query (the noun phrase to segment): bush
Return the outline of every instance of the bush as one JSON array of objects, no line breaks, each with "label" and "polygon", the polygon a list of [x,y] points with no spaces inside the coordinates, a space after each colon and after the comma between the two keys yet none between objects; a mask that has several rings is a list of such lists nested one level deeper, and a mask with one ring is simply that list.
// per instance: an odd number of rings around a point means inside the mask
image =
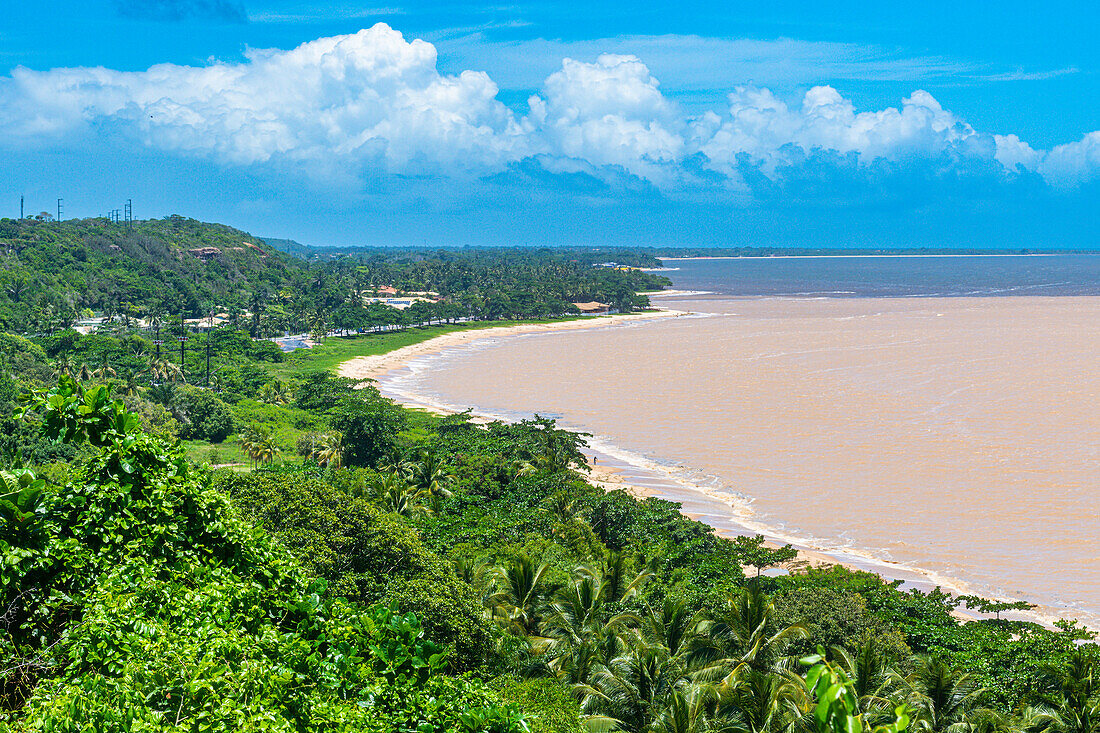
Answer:
[{"label": "bush", "polygon": [[0,603],[6,610],[0,641],[0,731],[195,730],[223,733],[242,731],[462,731],[490,733],[518,733],[526,728],[521,717],[491,690],[475,681],[441,675],[440,646],[427,639],[416,616],[375,608],[365,611],[325,595],[325,581],[312,580],[287,551],[268,534],[234,517],[224,495],[211,489],[205,475],[190,468],[179,447],[140,433],[135,419],[100,386],[84,392],[69,378],[48,395],[39,395],[33,403],[48,439],[85,445],[91,454],[63,485],[43,481],[22,468],[3,472],[7,499],[0,508]]},{"label": "bush", "polygon": [[248,516],[276,534],[301,557],[309,571],[330,581],[333,592],[363,604],[390,604],[403,611],[416,611],[431,638],[450,646],[454,669],[470,669],[482,665],[493,641],[488,623],[482,618],[482,607],[472,588],[456,576],[450,563],[426,549],[415,530],[396,516],[385,514],[363,499],[346,494],[321,481],[301,473],[266,471],[244,475],[228,473],[220,477],[219,485]]},{"label": "bush", "polygon": [[522,679],[510,675],[496,679],[492,686],[499,691],[503,700],[524,711],[526,715],[530,733],[579,733],[583,730],[579,706],[576,700],[557,678],[549,677]]},{"label": "bush", "polygon": [[211,392],[191,387],[184,387],[177,390],[174,402],[181,422],[180,437],[184,439],[203,440],[216,443],[224,441],[234,430],[234,422],[228,405]]}]

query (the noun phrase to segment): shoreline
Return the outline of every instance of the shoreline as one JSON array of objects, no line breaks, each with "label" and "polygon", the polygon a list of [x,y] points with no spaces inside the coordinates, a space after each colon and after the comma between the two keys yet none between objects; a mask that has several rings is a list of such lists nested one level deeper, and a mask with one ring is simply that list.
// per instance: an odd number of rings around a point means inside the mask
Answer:
[{"label": "shoreline", "polygon": [[[622,490],[638,500],[653,497],[678,503],[684,516],[709,525],[719,537],[764,535],[765,545],[774,548],[789,544],[800,553],[796,559],[775,567],[782,573],[838,565],[851,570],[873,573],[887,580],[900,580],[902,590],[915,588],[926,592],[938,587],[958,596],[971,592],[965,582],[849,548],[819,547],[802,538],[792,537],[752,521],[749,516],[738,516],[752,509],[735,506],[728,498],[717,496],[702,485],[642,456],[635,456],[596,436],[589,440],[587,481],[607,491]],[[667,317],[701,316],[690,312],[661,309],[644,313],[615,315],[576,321],[496,327],[443,335],[381,355],[358,357],[342,362],[336,370],[340,376],[375,380],[384,395],[406,406],[447,416],[467,408],[445,404],[402,388],[401,379],[411,376],[431,358],[493,338],[609,327]],[[1048,626],[1067,615],[1058,608],[1041,606],[1032,611],[1002,614],[1007,619],[1036,622]],[[489,413],[474,406],[470,410],[474,422],[510,421],[516,417]],[[957,609],[951,614],[963,622],[989,618],[993,616]]]},{"label": "shoreline", "polygon": [[1069,255],[1096,255],[1100,252],[1070,252],[1060,253],[1056,252],[1038,253],[1003,253],[931,254],[824,254],[803,255],[709,256],[683,257],[656,257],[663,262],[722,260],[758,260],[781,259],[840,259],[863,258],[980,258],[1003,257],[1053,257]]},{"label": "shoreline", "polygon": [[391,371],[405,367],[413,359],[438,353],[446,349],[466,345],[486,339],[514,335],[567,331],[611,326],[660,318],[676,317],[690,315],[687,311],[660,309],[637,313],[602,316],[591,316],[574,320],[545,323],[530,323],[507,326],[498,326],[444,334],[382,354],[356,357],[340,363],[337,368],[337,374],[344,377],[375,380]]}]

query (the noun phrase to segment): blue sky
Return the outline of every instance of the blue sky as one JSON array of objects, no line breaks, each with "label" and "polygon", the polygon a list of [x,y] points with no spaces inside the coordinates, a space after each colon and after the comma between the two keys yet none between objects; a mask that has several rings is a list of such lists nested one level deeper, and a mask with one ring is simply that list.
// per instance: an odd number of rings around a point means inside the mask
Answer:
[{"label": "blue sky", "polygon": [[97,215],[132,197],[138,217],[180,213],[314,244],[568,244],[876,246],[1096,247],[1100,224],[1100,56],[1100,10],[1092,3],[685,2],[464,4],[290,0],[90,0],[5,8],[0,41],[0,216],[17,213],[20,193],[34,210],[53,209],[59,195],[69,216]]}]

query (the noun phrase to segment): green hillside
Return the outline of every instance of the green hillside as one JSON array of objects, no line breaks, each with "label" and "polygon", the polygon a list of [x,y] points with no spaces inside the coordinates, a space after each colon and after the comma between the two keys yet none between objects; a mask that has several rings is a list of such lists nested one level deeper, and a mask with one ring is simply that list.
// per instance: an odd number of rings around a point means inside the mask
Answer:
[{"label": "green hillside", "polygon": [[132,227],[100,218],[53,222],[0,219],[0,328],[21,333],[44,330],[49,320],[64,328],[86,310],[136,317],[155,302],[166,312],[197,318],[213,306],[224,308],[246,303],[251,293],[264,288],[274,290],[286,284],[291,270],[301,269],[304,264],[271,248],[262,240],[226,225],[204,223],[177,215],[163,219],[133,222]]}]

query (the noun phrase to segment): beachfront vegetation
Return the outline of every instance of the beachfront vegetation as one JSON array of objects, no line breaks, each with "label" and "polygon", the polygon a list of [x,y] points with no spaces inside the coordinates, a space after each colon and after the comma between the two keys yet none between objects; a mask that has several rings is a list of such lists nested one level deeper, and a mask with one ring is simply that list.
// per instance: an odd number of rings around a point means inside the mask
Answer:
[{"label": "beachfront vegetation", "polygon": [[[62,329],[0,338],[0,717],[0,731],[464,731],[578,733],[582,731],[783,733],[960,732],[1096,733],[1100,719],[1097,655],[1086,631],[1068,622],[1055,628],[995,617],[963,622],[955,614],[962,601],[972,609],[1003,610],[993,601],[908,590],[861,571],[799,566],[792,549],[768,547],[757,538],[725,539],[665,501],[601,489],[588,482],[583,437],[540,417],[513,424],[476,425],[468,415],[432,416],[387,401],[372,384],[338,377],[332,371],[339,359],[389,350],[469,323],[369,333],[289,356],[246,333],[256,322],[244,317],[240,328],[211,333],[214,371],[206,388],[203,339],[180,360],[139,329],[84,336]],[[393,281],[395,273],[420,267],[411,257],[385,273],[386,283],[421,287],[427,280]],[[341,260],[316,266],[337,279]],[[264,279],[250,270],[240,282]]]},{"label": "beachfront vegetation", "polygon": [[0,698],[0,730],[198,730],[736,731],[973,730],[1094,731],[1100,704],[1094,647],[1076,645],[1087,633],[1069,623],[1054,631],[1021,620],[960,621],[952,613],[960,600],[938,592],[906,591],[873,575],[841,569],[806,569],[775,577],[757,571],[791,559],[790,548],[767,548],[755,539],[725,539],[679,513],[677,504],[598,489],[585,480],[581,437],[543,419],[477,426],[465,414],[439,418],[402,409],[368,385],[317,371],[302,376],[274,421],[309,418],[313,427],[300,457],[255,457],[249,471],[196,467],[163,424],[157,434],[103,383],[67,376],[21,400],[17,422],[68,459],[32,470],[16,459],[0,474],[3,574]]}]

